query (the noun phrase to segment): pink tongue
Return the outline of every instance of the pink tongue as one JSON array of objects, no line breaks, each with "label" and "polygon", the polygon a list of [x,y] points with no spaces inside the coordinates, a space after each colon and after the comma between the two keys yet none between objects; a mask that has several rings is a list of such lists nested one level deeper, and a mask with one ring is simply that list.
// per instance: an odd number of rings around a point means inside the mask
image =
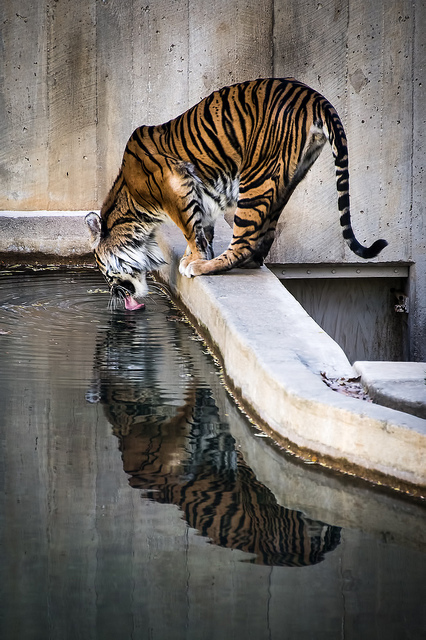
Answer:
[{"label": "pink tongue", "polygon": [[128,310],[135,310],[146,307],[143,303],[138,303],[131,295],[127,295],[125,298],[125,308]]}]

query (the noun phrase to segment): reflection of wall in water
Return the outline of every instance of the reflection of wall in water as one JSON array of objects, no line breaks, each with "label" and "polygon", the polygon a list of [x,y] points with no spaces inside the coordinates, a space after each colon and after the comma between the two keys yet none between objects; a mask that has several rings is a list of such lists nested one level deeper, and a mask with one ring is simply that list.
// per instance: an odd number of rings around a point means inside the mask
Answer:
[{"label": "reflection of wall in water", "polygon": [[301,279],[287,279],[283,282],[288,291],[296,298],[310,315],[343,349],[351,363],[360,360],[379,360],[398,361],[407,359],[406,343],[407,337],[407,314],[395,313],[394,308],[396,301],[395,296],[390,289],[401,289],[403,286],[400,278],[343,278],[335,279],[317,278]]}]

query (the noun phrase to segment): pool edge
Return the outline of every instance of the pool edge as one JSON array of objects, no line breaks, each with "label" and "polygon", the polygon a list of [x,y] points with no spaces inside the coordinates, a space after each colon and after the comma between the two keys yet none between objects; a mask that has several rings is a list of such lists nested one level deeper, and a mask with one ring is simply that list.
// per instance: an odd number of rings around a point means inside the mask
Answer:
[{"label": "pool edge", "polygon": [[[178,270],[179,259],[185,248],[185,241],[179,230],[173,225],[163,225],[159,234],[161,246],[168,263],[160,272],[160,276],[205,335],[222,361],[228,384],[242,405],[263,428],[270,431],[277,441],[296,453],[333,468],[415,495],[424,495],[426,490],[426,472],[423,453],[426,448],[426,421],[398,410],[344,396],[329,389],[321,379],[321,371],[332,377],[348,376],[354,371],[340,347],[322,330],[266,268],[254,271],[237,270],[224,275],[188,279],[181,276]],[[93,264],[84,219],[84,212],[1,212],[0,259],[3,263],[48,264]],[[227,244],[230,231],[225,223],[219,223],[215,243],[219,249]]]}]

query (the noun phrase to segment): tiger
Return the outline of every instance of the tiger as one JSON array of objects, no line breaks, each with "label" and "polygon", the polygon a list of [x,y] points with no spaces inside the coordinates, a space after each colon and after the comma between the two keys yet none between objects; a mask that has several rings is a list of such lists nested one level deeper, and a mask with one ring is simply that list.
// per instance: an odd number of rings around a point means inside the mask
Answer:
[{"label": "tiger", "polygon": [[[341,528],[310,517],[301,512],[281,505],[271,490],[259,480],[245,459],[230,430],[230,418],[226,416],[219,394],[225,390],[215,387],[206,381],[197,357],[198,345],[188,339],[187,328],[180,323],[165,322],[166,339],[162,346],[149,338],[160,329],[151,320],[149,314],[128,314],[118,310],[108,321],[107,330],[100,326],[94,358],[92,383],[86,393],[87,402],[100,404],[116,438],[124,472],[131,488],[140,492],[143,497],[161,504],[176,505],[187,524],[214,545],[251,554],[241,558],[254,564],[273,566],[301,567],[320,563],[341,544]],[[161,365],[167,351],[168,376],[177,369],[182,371],[182,394],[179,398],[172,391],[177,385],[168,388],[172,401],[168,400]],[[168,352],[167,343],[179,347]]]},{"label": "tiger", "polygon": [[[98,214],[92,211],[85,217],[96,262],[107,281],[113,298],[124,301],[127,309],[140,308],[147,293],[146,273],[157,270],[165,262],[155,238],[159,225],[170,218],[184,234],[188,246],[179,264],[179,272],[186,277],[220,273],[236,267],[256,268],[262,265],[272,245],[278,220],[291,195],[318,157],[327,139],[330,143],[335,165],[338,206],[343,236],[352,252],[365,259],[374,258],[388,243],[384,239],[376,240],[369,248],[360,244],[354,234],[350,219],[348,153],[345,131],[336,110],[326,98],[307,85],[293,78],[269,78],[234,84],[214,92],[181,115],[162,125],[138,127],[127,141],[119,173]],[[232,238],[227,249],[215,258],[213,250],[214,226],[218,215],[233,214]]]}]

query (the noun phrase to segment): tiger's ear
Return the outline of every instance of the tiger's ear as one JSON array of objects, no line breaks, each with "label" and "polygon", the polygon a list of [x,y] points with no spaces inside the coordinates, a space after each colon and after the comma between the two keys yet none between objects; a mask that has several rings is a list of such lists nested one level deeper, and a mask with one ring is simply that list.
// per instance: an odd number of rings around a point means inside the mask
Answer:
[{"label": "tiger's ear", "polygon": [[92,248],[96,248],[100,241],[101,237],[101,219],[99,215],[95,212],[91,212],[85,216],[85,221],[88,226],[90,232]]}]

